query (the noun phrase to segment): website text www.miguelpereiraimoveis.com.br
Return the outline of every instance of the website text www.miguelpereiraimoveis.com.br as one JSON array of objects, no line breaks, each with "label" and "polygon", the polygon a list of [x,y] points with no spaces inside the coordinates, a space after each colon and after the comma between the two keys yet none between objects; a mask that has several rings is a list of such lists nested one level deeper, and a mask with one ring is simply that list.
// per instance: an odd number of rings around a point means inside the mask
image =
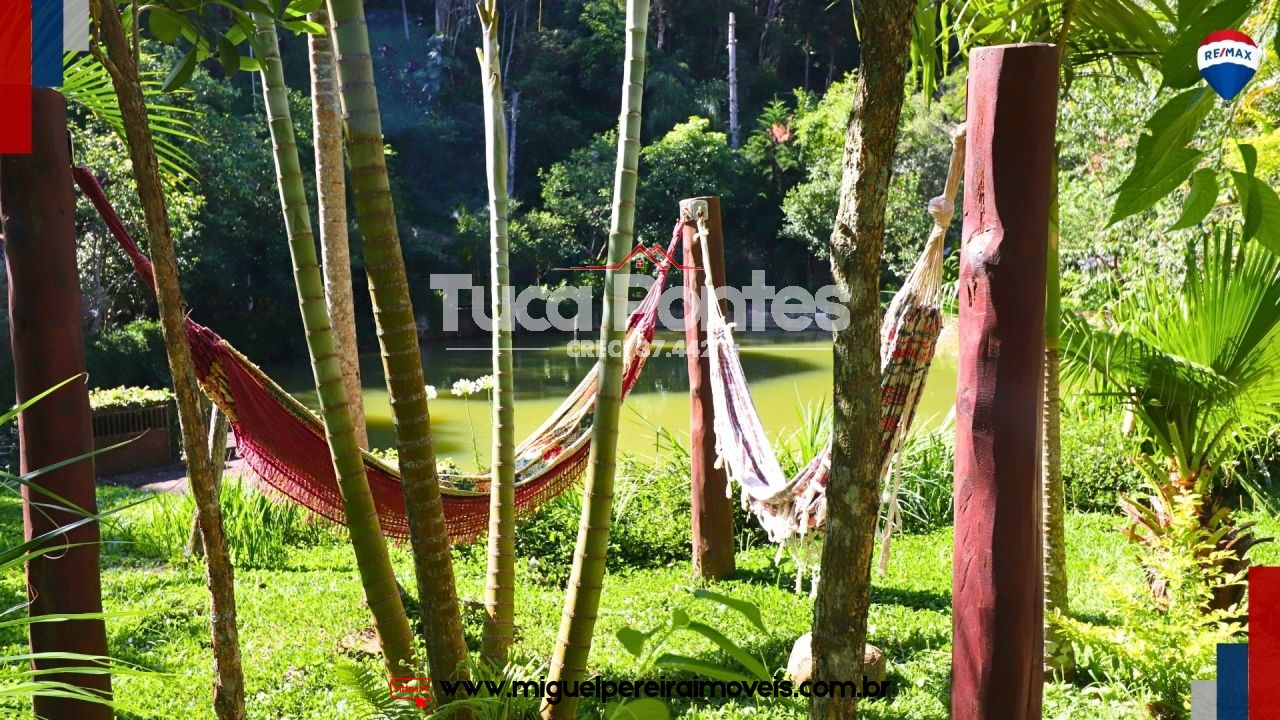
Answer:
[{"label": "website text www.miguelpereiraimoveis.com.br", "polygon": [[[603,702],[624,699],[656,698],[661,699],[766,698],[854,697],[869,699],[889,698],[889,681],[864,677],[857,681],[806,681],[799,683],[788,680],[747,681],[733,680],[683,679],[611,680],[602,679],[563,682],[540,680],[514,681],[482,680],[441,680],[440,687],[447,695],[463,698],[480,696],[545,697],[550,704],[556,704],[565,698],[591,698]],[[391,696],[406,699],[422,698],[431,686],[429,678],[397,678],[391,682]]]}]

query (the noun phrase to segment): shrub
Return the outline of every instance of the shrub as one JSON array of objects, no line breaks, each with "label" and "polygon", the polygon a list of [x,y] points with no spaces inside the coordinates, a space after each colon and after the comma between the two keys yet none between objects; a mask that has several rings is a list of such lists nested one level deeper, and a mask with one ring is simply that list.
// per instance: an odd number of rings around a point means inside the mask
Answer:
[{"label": "shrub", "polygon": [[1207,604],[1221,589],[1243,583],[1243,574],[1224,573],[1221,563],[1231,555],[1218,549],[1213,532],[1203,527],[1197,517],[1202,499],[1193,493],[1182,493],[1172,502],[1169,530],[1155,538],[1143,552],[1142,565],[1166,591],[1162,598],[1155,598],[1146,583],[1126,584],[1109,575],[1098,577],[1095,584],[1119,611],[1102,625],[1057,615],[1049,618],[1073,644],[1080,680],[1124,684],[1139,695],[1151,718],[1184,718],[1190,716],[1190,680],[1213,674],[1217,644],[1233,642],[1241,630],[1245,611],[1241,606],[1206,611]]},{"label": "shrub", "polygon": [[113,328],[89,339],[86,350],[90,386],[96,388],[124,386],[165,387],[170,384],[170,375],[160,325],[157,320],[140,319],[119,327]]},{"label": "shrub", "polygon": [[[660,430],[656,457],[648,458],[631,455],[623,457],[615,491],[607,562],[610,571],[659,567],[688,560],[690,552],[690,533],[689,458],[687,450],[668,432]],[[542,582],[562,585],[567,580],[572,563],[581,509],[581,491],[570,491],[562,494],[538,512],[518,521],[516,538],[519,555],[527,558],[534,576]]]},{"label": "shrub", "polygon": [[1142,477],[1130,458],[1136,450],[1122,432],[1123,415],[1120,410],[1088,398],[1063,402],[1061,422],[1061,467],[1067,501],[1074,510],[1083,511],[1112,512],[1117,508],[1120,496],[1133,493],[1145,487]]},{"label": "shrub", "polygon": [[171,401],[174,396],[168,389],[152,389],[148,387],[140,387],[122,386],[118,387],[93,389],[89,395],[91,408],[95,410],[118,409],[137,409],[150,407]]}]

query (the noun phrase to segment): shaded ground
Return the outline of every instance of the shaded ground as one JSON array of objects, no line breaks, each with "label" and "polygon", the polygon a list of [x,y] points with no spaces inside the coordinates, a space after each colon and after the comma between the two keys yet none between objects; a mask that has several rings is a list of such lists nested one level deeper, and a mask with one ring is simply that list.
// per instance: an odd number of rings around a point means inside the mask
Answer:
[{"label": "shaded ground", "polygon": [[[168,465],[132,472],[99,477],[97,482],[102,485],[119,486],[151,492],[186,492],[188,487],[187,470],[185,464],[180,461]],[[228,459],[224,464],[224,473],[247,477],[251,475],[244,461],[235,455],[234,435],[228,433]]]}]

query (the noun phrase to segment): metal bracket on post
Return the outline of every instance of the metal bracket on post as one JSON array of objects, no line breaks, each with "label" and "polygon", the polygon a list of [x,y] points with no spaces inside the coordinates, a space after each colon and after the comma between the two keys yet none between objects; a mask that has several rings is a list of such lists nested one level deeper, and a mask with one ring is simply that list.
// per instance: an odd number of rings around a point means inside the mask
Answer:
[{"label": "metal bracket on post", "polygon": [[708,201],[704,198],[694,198],[681,201],[679,206],[681,221],[687,224],[694,225],[699,216],[705,220],[708,216]]}]

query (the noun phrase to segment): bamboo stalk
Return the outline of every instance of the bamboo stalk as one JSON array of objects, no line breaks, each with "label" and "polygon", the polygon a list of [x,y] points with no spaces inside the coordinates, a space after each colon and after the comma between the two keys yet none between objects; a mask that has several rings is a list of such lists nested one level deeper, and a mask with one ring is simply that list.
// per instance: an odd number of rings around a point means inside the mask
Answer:
[{"label": "bamboo stalk", "polygon": [[499,47],[498,43],[499,17],[496,0],[485,0],[477,6],[481,24],[483,44],[478,53],[483,83],[491,246],[493,345],[492,367],[495,389],[492,413],[494,427],[490,491],[490,518],[482,657],[500,667],[506,664],[513,639],[515,592],[515,459],[514,382],[511,341],[512,327],[508,253],[507,147]]},{"label": "bamboo stalk", "polygon": [[344,118],[344,138],[357,219],[360,230],[388,392],[391,401],[423,627],[423,634],[437,699],[448,700],[439,680],[465,677],[467,656],[430,424],[430,416],[417,329],[392,198],[363,0],[328,0]]},{"label": "bamboo stalk", "polygon": [[[585,674],[599,605],[604,574],[613,499],[623,363],[623,355],[610,349],[623,346],[629,267],[621,264],[634,244],[635,200],[640,149],[641,112],[645,70],[645,47],[649,9],[649,0],[626,0],[626,44],[621,112],[607,264],[622,266],[606,272],[600,346],[604,349],[594,412],[591,453],[573,565],[556,645],[551,661],[548,680],[566,682],[581,681]],[[575,718],[578,698],[566,696],[554,705],[544,698],[540,714],[545,718]]]},{"label": "bamboo stalk", "polygon": [[387,669],[393,675],[416,671],[413,636],[395,580],[386,542],[383,538],[351,416],[327,308],[289,105],[274,18],[255,12],[257,43],[262,52],[261,62],[264,98],[275,156],[277,178],[306,340],[330,450],[340,489],[349,532],[367,602],[372,612]]}]

